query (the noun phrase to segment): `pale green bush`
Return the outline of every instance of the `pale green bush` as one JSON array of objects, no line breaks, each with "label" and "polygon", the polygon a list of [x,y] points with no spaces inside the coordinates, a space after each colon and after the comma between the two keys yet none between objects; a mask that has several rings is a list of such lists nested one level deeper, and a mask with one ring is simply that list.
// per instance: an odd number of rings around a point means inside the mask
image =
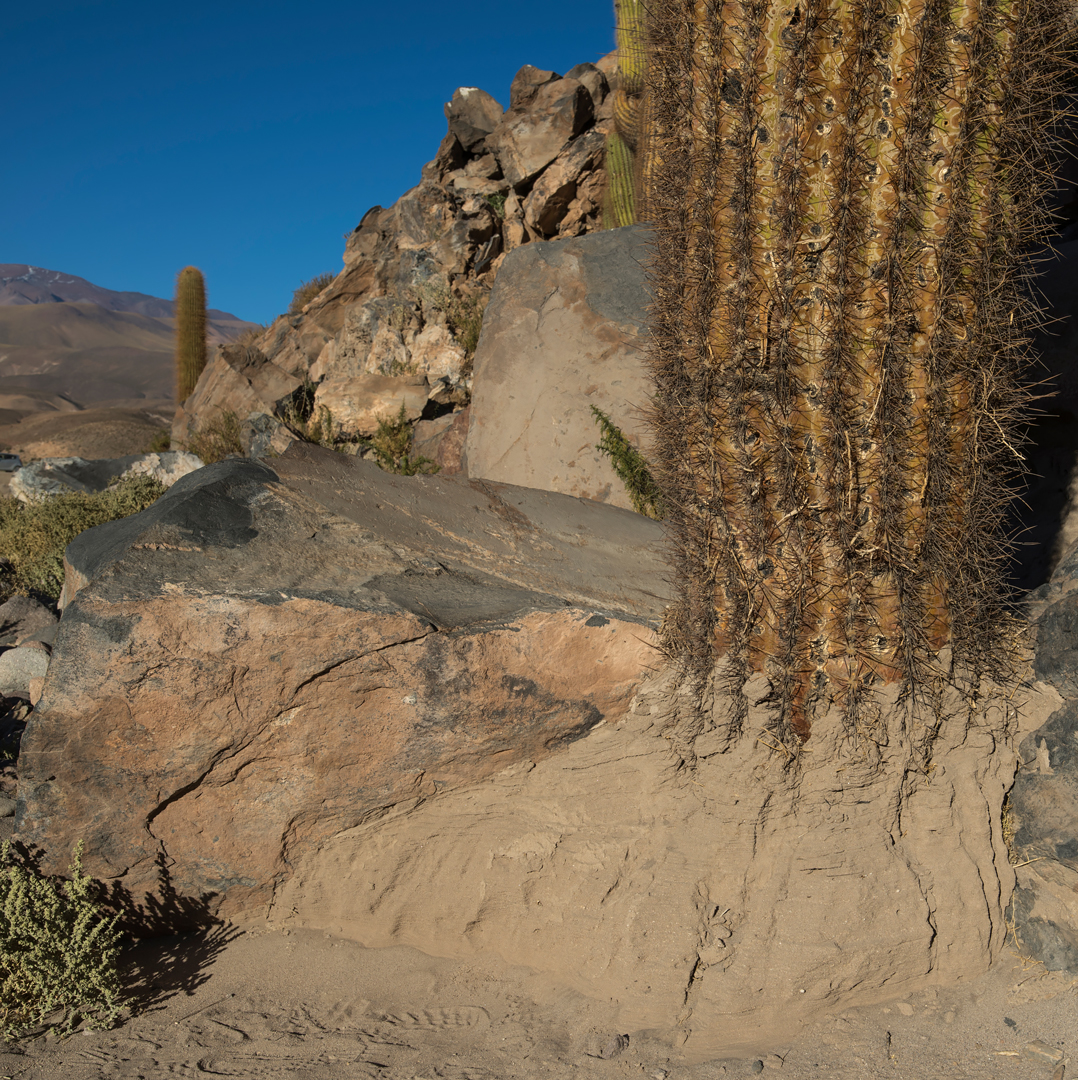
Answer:
[{"label": "pale green bush", "polygon": [[0,1020],[5,1038],[11,1039],[51,1020],[48,1030],[67,1035],[82,1021],[92,1028],[111,1027],[123,1006],[118,968],[121,934],[116,928],[118,916],[107,916],[94,901],[95,882],[81,871],[81,840],[72,858],[70,879],[60,884],[12,862],[7,842],[0,848]]}]

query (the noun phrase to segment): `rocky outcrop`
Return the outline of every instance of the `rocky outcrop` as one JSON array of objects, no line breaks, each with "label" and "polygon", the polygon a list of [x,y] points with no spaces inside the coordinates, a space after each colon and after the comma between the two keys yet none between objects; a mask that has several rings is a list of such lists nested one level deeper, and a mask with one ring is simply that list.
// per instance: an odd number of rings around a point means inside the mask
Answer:
[{"label": "rocky outcrop", "polygon": [[1078,971],[1078,730],[1078,547],[1070,548],[1047,583],[1028,595],[1025,602],[1035,632],[1034,675],[1057,690],[1063,702],[1038,729],[1025,736],[1019,747],[1019,770],[1009,799],[1018,884],[1013,897],[1012,915],[1023,949],[1051,970]]},{"label": "rocky outcrop", "polygon": [[335,434],[373,436],[379,429],[380,423],[397,420],[403,408],[403,420],[413,423],[422,416],[428,402],[430,389],[425,376],[400,376],[366,375],[352,377],[328,378],[318,386],[314,400],[316,409],[326,409]]},{"label": "rocky outcrop", "polygon": [[499,273],[485,317],[484,332],[476,355],[467,454],[469,476],[571,494],[631,509],[628,493],[607,459],[597,450],[600,434],[591,406],[608,414],[636,446],[646,446],[647,434],[642,413],[652,391],[643,356],[644,323],[649,300],[643,271],[647,256],[647,229],[633,226],[555,243],[535,243],[511,254]]},{"label": "rocky outcrop", "polygon": [[558,495],[454,478],[390,476],[369,463],[298,443],[270,467],[232,459],[185,477],[146,512],[84,532],[69,547],[64,611],[43,693],[22,742],[17,832],[23,842],[46,850],[61,870],[78,838],[86,839],[85,867],[140,903],[168,888],[213,914],[269,904],[297,859],[335,833],[522,762],[541,760],[622,712],[655,655],[651,627],[661,614],[665,590],[656,523],[626,512]]},{"label": "rocky outcrop", "polygon": [[[223,410],[243,419],[257,413],[273,415],[282,399],[305,381],[337,383],[369,377],[425,376],[432,383],[443,378],[462,390],[459,403],[424,410],[424,420],[467,406],[469,370],[479,323],[495,275],[507,253],[531,241],[577,236],[599,229],[603,182],[602,147],[610,122],[615,60],[613,53],[596,64],[580,64],[565,76],[525,66],[513,80],[508,110],[479,88],[459,88],[445,108],[448,131],[434,159],[423,168],[420,182],[388,208],[373,207],[348,237],[342,273],[298,313],[280,316],[250,349],[220,348],[174,421],[173,438],[179,444]],[[357,401],[352,413],[366,416],[371,406]],[[341,436],[362,434],[342,426]]]},{"label": "rocky outcrop", "polygon": [[102,491],[118,480],[142,475],[154,477],[167,487],[182,477],[202,467],[202,461],[195,454],[173,451],[157,453],[136,454],[114,459],[88,460],[76,457],[64,458],[44,458],[22,467],[12,477],[9,487],[11,494],[23,501],[50,495],[74,492],[91,493]]}]

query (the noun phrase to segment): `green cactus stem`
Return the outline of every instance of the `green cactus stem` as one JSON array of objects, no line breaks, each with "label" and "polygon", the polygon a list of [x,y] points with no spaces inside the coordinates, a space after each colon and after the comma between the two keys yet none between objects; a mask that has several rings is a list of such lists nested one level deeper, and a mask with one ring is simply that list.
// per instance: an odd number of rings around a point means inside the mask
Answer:
[{"label": "green cactus stem", "polygon": [[207,362],[206,333],[206,300],[204,279],[200,270],[192,266],[187,266],[177,276],[174,308],[175,330],[175,353],[177,388],[177,399],[180,404],[192,393]]},{"label": "green cactus stem", "polygon": [[839,704],[852,733],[871,728],[873,686],[896,683],[930,705],[950,651],[962,672],[1003,678],[1016,628],[1005,607],[1005,514],[1021,471],[1031,329],[1038,321],[1023,253],[1045,237],[1048,221],[1043,205],[1057,139],[1067,34],[1062,4],[1051,0],[653,0],[648,6],[649,219],[655,226],[651,368],[655,381],[656,475],[671,531],[679,598],[665,625],[668,652],[704,681],[725,655],[740,682],[762,672],[772,681],[777,733],[795,747],[809,737],[814,717]]},{"label": "green cactus stem", "polygon": [[603,226],[609,228],[621,227],[635,223],[634,168],[633,152],[617,132],[612,130],[607,136],[605,153],[606,183],[603,206]]}]

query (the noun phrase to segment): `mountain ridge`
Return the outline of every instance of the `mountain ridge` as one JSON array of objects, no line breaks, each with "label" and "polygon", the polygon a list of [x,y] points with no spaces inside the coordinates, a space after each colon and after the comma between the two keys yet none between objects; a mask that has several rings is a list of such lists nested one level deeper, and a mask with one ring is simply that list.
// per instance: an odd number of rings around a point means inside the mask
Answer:
[{"label": "mountain ridge", "polygon": [[[25,264],[0,264],[0,305],[11,306],[36,305],[46,303],[91,302],[108,310],[130,312],[156,318],[171,318],[173,314],[173,301],[138,292],[111,290],[74,275]],[[208,309],[207,316],[211,322],[232,322],[250,326],[254,325],[230,313],[217,309]]]},{"label": "mountain ridge", "polygon": [[[106,289],[77,276],[24,264],[0,264],[0,394],[30,392],[33,399],[67,398],[80,406],[132,399],[167,401],[174,397],[173,302],[145,294]],[[246,330],[258,326],[214,308],[207,312],[207,344],[211,347],[233,341]]]}]

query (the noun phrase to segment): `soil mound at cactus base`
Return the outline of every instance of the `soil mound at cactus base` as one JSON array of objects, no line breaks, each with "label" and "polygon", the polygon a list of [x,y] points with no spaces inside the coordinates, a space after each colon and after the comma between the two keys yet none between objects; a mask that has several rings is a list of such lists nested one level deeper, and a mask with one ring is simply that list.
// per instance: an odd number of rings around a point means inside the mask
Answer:
[{"label": "soil mound at cactus base", "polygon": [[[649,1031],[687,1062],[751,1056],[796,1040],[798,1030],[824,1015],[965,982],[984,974],[1004,947],[1013,874],[1001,832],[1001,806],[1014,770],[1013,734],[1041,721],[1060,700],[1050,688],[970,716],[956,697],[938,735],[929,772],[914,767],[914,730],[904,707],[884,699],[874,736],[875,760],[851,750],[836,716],[816,729],[797,771],[783,772],[783,748],[745,736],[727,748],[721,726],[697,739],[697,766],[678,770],[664,724],[677,690],[667,675],[643,685],[629,713],[555,756],[341,834],[299,865],[274,904],[273,916],[377,946],[409,945],[431,955],[464,958],[489,955],[535,969],[593,1000],[611,1003],[614,1026],[629,1033]],[[766,699],[753,703],[748,722],[765,719]]]},{"label": "soil mound at cactus base", "polygon": [[[338,835],[302,865],[268,915],[188,935],[144,941],[129,956],[131,983],[151,1006],[116,1029],[66,1041],[34,1039],[0,1060],[28,1077],[123,1078],[189,1070],[254,1078],[555,1077],[647,1076],[660,1080],[710,1080],[778,1069],[790,1080],[855,1076],[1044,1078],[1072,1050],[1078,1012],[1078,979],[1025,961],[1003,941],[1002,894],[989,872],[999,845],[997,798],[970,799],[970,783],[990,793],[1012,752],[983,728],[955,721],[941,732],[935,770],[916,780],[843,760],[827,766],[822,725],[818,766],[807,765],[796,788],[776,781],[780,753],[757,744],[701,757],[697,782],[672,769],[672,755],[654,720],[669,704],[670,686],[646,683],[629,715],[533,766],[523,762],[488,780]],[[1021,734],[1055,706],[1059,698],[1039,685],[1011,716]],[[905,752],[896,709],[882,757],[888,767]]]}]

